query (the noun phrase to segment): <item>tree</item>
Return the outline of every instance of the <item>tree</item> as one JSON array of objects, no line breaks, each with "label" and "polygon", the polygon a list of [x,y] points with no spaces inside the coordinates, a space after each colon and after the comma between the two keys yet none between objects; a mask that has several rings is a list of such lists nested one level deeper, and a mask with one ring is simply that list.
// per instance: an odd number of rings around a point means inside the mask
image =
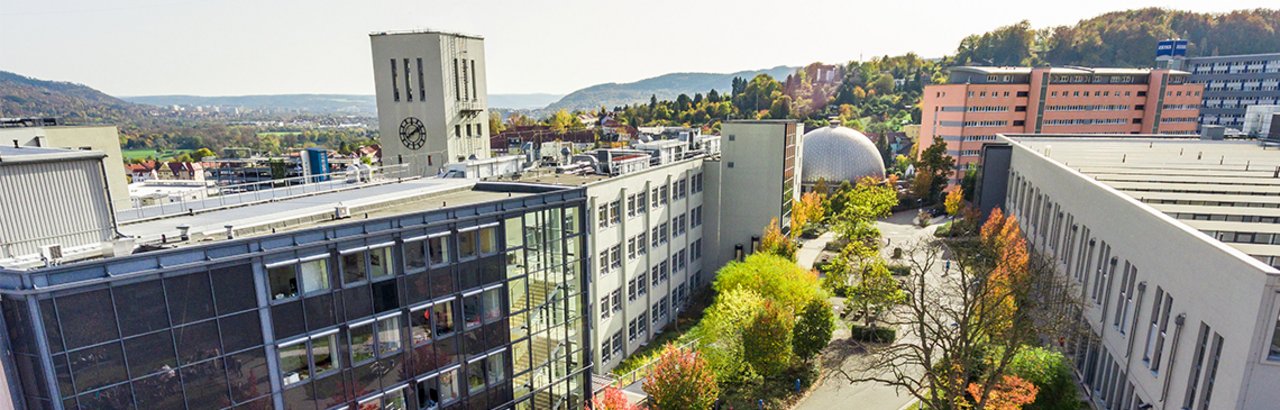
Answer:
[{"label": "tree", "polygon": [[1042,347],[1028,347],[1017,353],[1008,367],[1008,373],[1034,384],[1038,391],[1033,402],[1023,407],[1027,410],[1074,410],[1082,407],[1080,402],[1072,373],[1066,358],[1060,352]]},{"label": "tree", "polygon": [[643,389],[649,396],[650,403],[654,409],[674,409],[705,410],[711,408],[719,394],[719,389],[714,375],[704,359],[695,351],[680,349],[669,343],[643,383]]},{"label": "tree", "polygon": [[789,313],[777,307],[771,302],[766,302],[763,309],[757,312],[742,334],[742,340],[744,360],[758,375],[769,377],[781,374],[789,364],[793,355],[792,346],[792,328],[793,318]]},{"label": "tree", "polygon": [[951,175],[955,165],[955,159],[946,152],[947,145],[941,136],[935,136],[932,144],[921,152],[920,158],[917,162],[917,173],[931,174],[931,182],[928,193],[921,197],[931,202],[937,200],[938,196],[949,183]]},{"label": "tree", "polygon": [[491,135],[495,135],[505,131],[506,127],[502,120],[502,114],[496,111],[490,111],[489,116],[489,131]]},{"label": "tree", "polygon": [[567,110],[561,109],[552,115],[549,121],[550,129],[554,132],[561,134],[574,129],[581,128],[582,124],[578,121],[577,117],[569,113]]},{"label": "tree", "polygon": [[[900,388],[922,401],[923,407],[942,409],[987,403],[989,393],[1005,391],[999,386],[1010,373],[1010,364],[1019,352],[1043,338],[1053,340],[1073,332],[1077,323],[1075,313],[1081,308],[1074,282],[1053,271],[1053,261],[1043,257],[1028,258],[1025,264],[1001,259],[1018,259],[1019,247],[1026,251],[1019,232],[997,211],[990,217],[1001,220],[991,224],[989,240],[981,237],[921,242],[909,246],[905,259],[911,270],[903,282],[908,301],[894,314],[884,316],[881,321],[908,333],[891,344],[880,346],[872,345],[864,368],[878,370],[857,376],[838,370],[853,382],[876,381]],[[950,266],[945,277],[937,265],[944,250],[950,251]],[[969,394],[975,384],[978,395]]]},{"label": "tree", "polygon": [[742,341],[742,332],[758,312],[764,309],[765,299],[757,292],[747,289],[732,289],[725,292],[718,292],[715,301],[707,310],[704,317],[690,333],[697,336],[699,349],[719,379],[723,381],[739,380],[753,378],[743,358]]},{"label": "tree", "polygon": [[[758,252],[768,253],[786,258],[794,262],[797,245],[787,236],[782,234],[777,218],[772,218],[769,224],[763,230],[759,245]],[[793,225],[792,232],[797,231]]]},{"label": "tree", "polygon": [[[820,221],[824,213],[823,204],[826,195],[816,191],[804,193],[801,197],[800,200],[793,205],[791,227],[791,237],[798,237],[809,223]],[[825,185],[824,181],[820,180],[819,184]]]},{"label": "tree", "polygon": [[207,148],[199,148],[192,153],[191,158],[198,160],[203,160],[206,158],[215,158],[216,154],[211,150]]},{"label": "tree", "polygon": [[963,204],[963,193],[958,189],[950,191],[946,196],[944,203],[947,214],[953,216],[957,215]]},{"label": "tree", "polygon": [[619,389],[611,385],[593,397],[591,403],[587,406],[586,410],[642,410],[641,406],[634,405],[629,402],[625,394]]},{"label": "tree", "polygon": [[907,294],[900,287],[899,283],[892,275],[885,263],[877,257],[875,261],[865,264],[858,269],[859,275],[857,283],[853,285],[849,291],[851,303],[861,307],[865,325],[868,329],[872,328],[885,311],[905,301]]},{"label": "tree", "polygon": [[746,257],[744,261],[730,262],[717,273],[713,288],[720,295],[736,289],[749,290],[785,309],[792,309],[801,307],[810,300],[820,297],[821,293],[816,275],[798,266],[794,261],[768,253],[756,252]]},{"label": "tree", "polygon": [[794,354],[802,360],[808,362],[825,348],[832,338],[835,326],[835,321],[830,303],[824,299],[814,299],[805,305],[799,314],[793,329],[792,341]]},{"label": "tree", "polygon": [[841,192],[836,195],[840,198],[832,203],[833,209],[838,205],[841,209],[832,217],[832,226],[834,231],[846,240],[863,240],[879,238],[879,234],[875,227],[875,220],[889,215],[893,207],[898,204],[897,194],[894,188],[888,184],[871,178],[864,178],[855,186],[846,190],[842,187]]}]

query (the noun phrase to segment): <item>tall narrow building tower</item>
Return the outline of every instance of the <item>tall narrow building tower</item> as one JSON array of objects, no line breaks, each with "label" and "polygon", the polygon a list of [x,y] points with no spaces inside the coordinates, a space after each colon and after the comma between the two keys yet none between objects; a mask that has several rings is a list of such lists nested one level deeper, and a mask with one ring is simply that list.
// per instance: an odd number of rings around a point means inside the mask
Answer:
[{"label": "tall narrow building tower", "polygon": [[378,32],[370,35],[371,41],[383,165],[408,164],[413,175],[435,175],[444,164],[489,156],[489,137],[485,79],[484,41],[482,37],[434,31],[407,31],[403,32]]}]

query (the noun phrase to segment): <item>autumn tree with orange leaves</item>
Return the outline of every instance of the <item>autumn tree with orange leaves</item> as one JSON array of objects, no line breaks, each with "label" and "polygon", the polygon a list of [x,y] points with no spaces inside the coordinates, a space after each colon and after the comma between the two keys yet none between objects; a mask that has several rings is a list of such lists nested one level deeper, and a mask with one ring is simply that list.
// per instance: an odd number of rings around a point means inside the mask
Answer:
[{"label": "autumn tree with orange leaves", "polygon": [[626,395],[619,389],[613,386],[607,386],[605,389],[595,395],[586,410],[644,410],[644,407],[630,403],[627,399]]},{"label": "autumn tree with orange leaves", "polygon": [[1080,306],[1078,291],[1072,291],[1073,282],[1052,270],[1052,260],[1032,253],[1015,217],[1009,216],[996,209],[976,235],[924,241],[905,245],[908,250],[905,261],[911,269],[903,283],[903,289],[909,296],[906,303],[881,319],[881,323],[900,329],[900,339],[888,345],[866,345],[871,354],[862,372],[840,372],[853,382],[874,381],[893,386],[914,396],[930,409],[1015,409],[1035,399],[1035,391],[1011,373],[1010,364],[1018,352],[1037,346],[1040,340],[1055,340],[1073,330],[1076,324],[1071,313]]},{"label": "autumn tree with orange leaves", "polygon": [[678,409],[701,410],[710,409],[719,395],[719,389],[712,369],[697,351],[679,348],[669,342],[643,383],[643,389],[649,396],[649,403],[653,409]]}]

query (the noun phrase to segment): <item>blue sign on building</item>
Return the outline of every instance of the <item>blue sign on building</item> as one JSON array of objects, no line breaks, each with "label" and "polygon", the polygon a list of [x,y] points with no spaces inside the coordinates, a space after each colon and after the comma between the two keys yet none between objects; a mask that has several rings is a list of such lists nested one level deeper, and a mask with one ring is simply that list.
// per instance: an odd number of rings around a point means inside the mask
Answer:
[{"label": "blue sign on building", "polygon": [[1173,39],[1161,41],[1157,44],[1156,57],[1165,57],[1186,56],[1187,53],[1188,41],[1181,39]]}]

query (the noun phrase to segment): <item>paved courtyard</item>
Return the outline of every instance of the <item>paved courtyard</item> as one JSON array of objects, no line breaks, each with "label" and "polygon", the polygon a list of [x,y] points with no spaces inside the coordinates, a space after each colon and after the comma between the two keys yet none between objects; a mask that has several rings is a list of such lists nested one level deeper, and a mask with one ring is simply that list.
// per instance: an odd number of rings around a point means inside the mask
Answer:
[{"label": "paved courtyard", "polygon": [[[800,410],[847,409],[898,410],[910,405],[914,399],[905,392],[898,392],[892,387],[872,382],[851,383],[841,374],[827,374],[819,386],[794,408]],[[898,213],[877,223],[885,243],[884,249],[886,260],[896,245],[905,247],[923,238],[930,238],[938,225],[933,223],[925,229],[912,224],[917,211],[912,210]],[[849,337],[849,328],[842,324],[837,326],[833,339],[838,343],[832,343],[822,355],[823,373],[829,372],[837,366],[852,374],[857,374],[865,353],[850,345],[840,342]],[[836,236],[828,232],[817,239],[807,241],[797,253],[797,260],[802,266],[811,267],[825,245]],[[845,301],[841,298],[833,298],[832,302],[838,312],[842,309]],[[942,218],[934,221],[941,222]]]}]

